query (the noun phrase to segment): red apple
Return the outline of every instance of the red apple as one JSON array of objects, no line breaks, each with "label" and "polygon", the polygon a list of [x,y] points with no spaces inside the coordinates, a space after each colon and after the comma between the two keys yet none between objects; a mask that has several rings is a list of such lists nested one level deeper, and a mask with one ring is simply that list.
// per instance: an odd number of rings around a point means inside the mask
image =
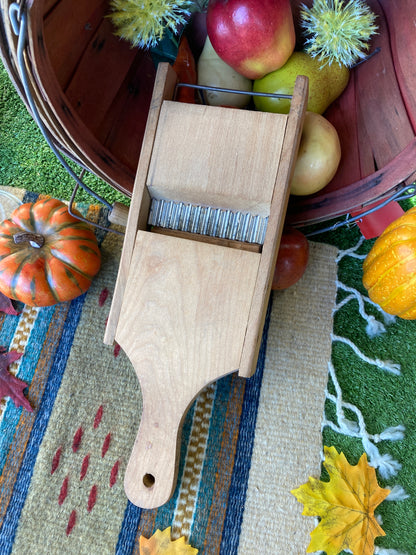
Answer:
[{"label": "red apple", "polygon": [[250,79],[257,79],[283,66],[294,51],[296,39],[290,0],[209,0],[207,12],[207,32],[213,46],[219,57],[236,71]]},{"label": "red apple", "polygon": [[303,275],[307,266],[309,257],[309,244],[305,235],[300,231],[292,227],[288,226],[283,229],[272,285],[272,290],[280,290],[285,289],[295,284]]}]

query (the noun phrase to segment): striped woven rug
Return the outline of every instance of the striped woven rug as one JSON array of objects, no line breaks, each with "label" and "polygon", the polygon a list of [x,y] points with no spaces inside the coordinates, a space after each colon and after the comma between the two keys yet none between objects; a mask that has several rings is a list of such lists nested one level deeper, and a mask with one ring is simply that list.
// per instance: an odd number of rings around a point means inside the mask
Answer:
[{"label": "striped woven rug", "polygon": [[[140,422],[141,406],[140,387],[128,358],[118,348],[104,345],[102,340],[115,282],[122,242],[119,235],[98,231],[103,260],[102,267],[88,292],[74,301],[40,309],[24,307],[18,316],[0,314],[0,345],[24,353],[21,358],[10,366],[10,371],[29,384],[27,396],[34,412],[15,407],[8,397],[1,402],[0,441],[0,554],[139,554],[139,536],[151,537],[155,530],[172,526],[172,540],[183,536],[200,554],[249,555],[261,553],[305,554],[314,521],[301,516],[302,507],[289,492],[312,476],[320,477],[321,425],[331,347],[332,315],[336,291],[335,247],[311,243],[311,259],[306,275],[295,287],[272,295],[256,374],[247,380],[231,374],[201,392],[186,416],[183,429],[178,484],[172,500],[157,510],[143,510],[129,503],[123,490],[123,475]],[[77,206],[87,216],[106,224],[106,211],[93,206]],[[37,195],[13,189],[25,201],[35,201]]]}]

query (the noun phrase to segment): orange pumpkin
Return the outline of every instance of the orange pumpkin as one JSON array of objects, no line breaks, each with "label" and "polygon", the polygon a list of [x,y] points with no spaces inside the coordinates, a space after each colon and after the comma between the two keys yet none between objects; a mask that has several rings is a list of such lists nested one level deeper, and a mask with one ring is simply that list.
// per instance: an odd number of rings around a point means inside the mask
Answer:
[{"label": "orange pumpkin", "polygon": [[82,294],[90,287],[92,279],[100,268],[101,258],[99,247],[94,233],[88,225],[72,216],[65,204],[56,199],[48,198],[20,205],[9,218],[0,224],[0,291],[9,298],[17,300],[31,306],[49,306],[59,302],[71,300]]},{"label": "orange pumpkin", "polygon": [[390,224],[375,242],[363,264],[363,283],[368,292],[370,299],[377,304],[387,313],[398,316],[404,319],[416,319],[416,206]]}]

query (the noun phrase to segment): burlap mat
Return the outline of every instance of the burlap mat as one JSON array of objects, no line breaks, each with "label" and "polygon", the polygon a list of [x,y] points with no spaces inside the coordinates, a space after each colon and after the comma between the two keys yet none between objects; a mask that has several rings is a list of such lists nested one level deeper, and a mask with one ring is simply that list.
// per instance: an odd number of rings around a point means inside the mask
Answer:
[{"label": "burlap mat", "polygon": [[296,554],[305,553],[310,540],[309,534],[315,526],[313,519],[301,517],[302,507],[289,492],[306,481],[308,476],[319,477],[322,445],[321,426],[327,379],[327,363],[330,357],[331,345],[328,330],[332,329],[332,311],[336,290],[335,282],[336,272],[334,261],[335,249],[322,244],[310,243],[310,261],[306,274],[295,287],[274,295],[267,345],[265,365],[257,421],[255,438],[239,552],[246,554],[255,553],[261,536],[262,553]]},{"label": "burlap mat", "polygon": [[[30,384],[28,397],[35,411],[30,414],[15,407],[11,401],[3,402],[1,419],[0,553],[75,554],[138,553],[138,539],[142,533],[148,538],[157,528],[172,526],[172,537],[185,536],[200,553],[229,555],[262,553],[295,554],[305,553],[314,519],[301,516],[302,508],[289,491],[320,473],[321,427],[327,377],[327,366],[331,351],[332,312],[336,291],[336,248],[311,242],[310,264],[304,277],[296,286],[284,292],[274,294],[256,374],[247,381],[235,375],[224,378],[201,393],[185,419],[181,450],[181,462],[177,489],[171,501],[157,511],[141,510],[127,501],[123,487],[123,475],[140,420],[141,404],[140,389],[131,365],[123,353],[101,343],[110,305],[121,247],[121,239],[111,233],[100,237],[104,265],[87,294],[72,302],[45,309],[25,309],[19,317],[2,316],[0,344],[20,349],[24,354],[15,371]],[[100,218],[95,209],[86,207],[84,212]]]}]

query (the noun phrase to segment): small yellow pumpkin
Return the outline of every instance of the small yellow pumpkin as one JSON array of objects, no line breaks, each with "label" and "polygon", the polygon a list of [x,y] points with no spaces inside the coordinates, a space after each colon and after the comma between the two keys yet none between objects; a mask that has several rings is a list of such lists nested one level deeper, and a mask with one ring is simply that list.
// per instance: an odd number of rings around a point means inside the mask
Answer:
[{"label": "small yellow pumpkin", "polygon": [[409,320],[416,319],[416,207],[414,207],[390,224],[378,238],[364,261],[363,268],[363,283],[371,300],[380,306],[385,312]]}]

